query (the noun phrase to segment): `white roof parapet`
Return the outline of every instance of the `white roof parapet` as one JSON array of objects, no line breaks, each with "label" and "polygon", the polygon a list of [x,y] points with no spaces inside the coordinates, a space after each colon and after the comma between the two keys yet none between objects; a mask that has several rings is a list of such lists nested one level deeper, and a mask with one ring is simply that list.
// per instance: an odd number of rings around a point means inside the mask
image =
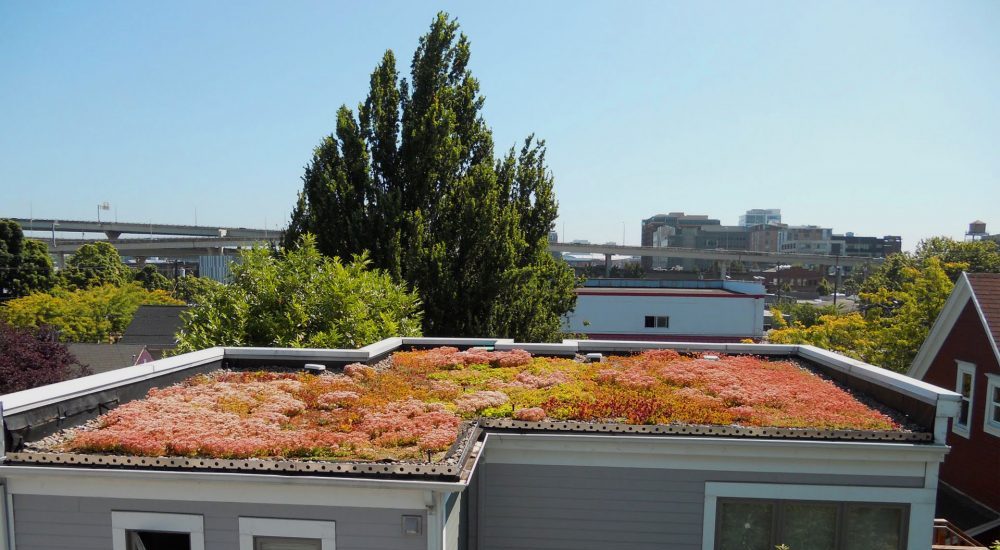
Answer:
[{"label": "white roof parapet", "polygon": [[170,357],[147,363],[65,381],[0,396],[4,416],[9,416],[30,409],[71,398],[94,393],[130,384],[169,373],[196,367],[224,359],[224,348],[215,347],[186,354]]},{"label": "white roof parapet", "polygon": [[[869,381],[878,385],[890,388],[929,404],[936,405],[944,405],[949,402],[954,403],[954,414],[944,414],[944,416],[955,416],[961,398],[957,393],[944,389],[893,371],[878,367],[823,349],[807,345],[799,345],[798,350],[799,356],[827,367],[847,373],[857,378]],[[941,412],[948,412],[952,407],[946,405],[945,411],[939,411],[939,416],[942,416]]]}]

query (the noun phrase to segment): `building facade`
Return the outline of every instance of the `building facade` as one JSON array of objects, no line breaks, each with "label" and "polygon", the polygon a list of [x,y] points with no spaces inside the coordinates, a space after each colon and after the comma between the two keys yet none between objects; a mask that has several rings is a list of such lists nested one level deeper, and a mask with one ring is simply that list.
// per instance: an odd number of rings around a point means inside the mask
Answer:
[{"label": "building facade", "polygon": [[745,214],[740,216],[739,221],[739,225],[749,228],[758,225],[765,225],[775,223],[781,223],[781,209],[752,209],[746,211]]},{"label": "building facade", "polygon": [[[256,550],[278,548],[342,550],[602,548],[724,550],[750,530],[770,549],[799,527],[809,525],[808,535],[831,541],[838,550],[857,548],[926,550],[931,540],[938,465],[948,450],[943,439],[949,419],[959,412],[959,395],[810,346],[734,344],[672,344],[613,341],[567,341],[560,344],[522,344],[496,339],[394,338],[355,350],[214,348],[1,397],[4,447],[0,452],[0,546],[3,550],[138,549],[148,537],[174,550]],[[480,418],[442,462],[368,462],[327,460],[217,459],[42,452],[31,445],[57,430],[80,425],[100,413],[191,376],[219,369],[300,369],[306,363],[336,371],[348,363],[376,363],[394,351],[441,345],[460,347],[484,346],[499,351],[521,349],[537,354],[564,357],[633,353],[649,349],[669,349],[692,354],[711,365],[713,354],[744,354],[795,363],[908,417],[911,431],[880,431],[541,421]]]}]

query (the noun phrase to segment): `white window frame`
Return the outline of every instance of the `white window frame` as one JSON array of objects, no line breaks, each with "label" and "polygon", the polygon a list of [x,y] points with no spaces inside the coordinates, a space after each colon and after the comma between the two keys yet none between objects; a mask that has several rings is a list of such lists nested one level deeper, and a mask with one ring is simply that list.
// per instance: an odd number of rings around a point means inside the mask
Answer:
[{"label": "white window frame", "polygon": [[[962,379],[964,375],[969,375],[970,379],[970,391],[968,399],[969,403],[968,410],[968,417],[965,424],[960,424],[959,421],[960,416],[956,416],[952,424],[952,431],[961,436],[968,439],[971,434],[971,427],[973,424],[974,413],[975,383],[975,375],[976,365],[965,361],[956,360],[956,376],[955,389],[956,393],[962,394]],[[966,399],[963,395],[962,400]]]},{"label": "white window frame", "polygon": [[994,401],[993,398],[997,390],[1000,390],[1000,375],[990,373],[986,373],[987,381],[983,430],[993,436],[1000,437],[1000,422],[994,421],[993,418],[994,408],[1000,408],[1000,402]]},{"label": "white window frame", "polygon": [[301,520],[249,517],[239,517],[239,524],[240,550],[254,550],[254,536],[271,537],[280,537],[320,539],[322,550],[336,550],[335,522],[322,520]]},{"label": "white window frame", "polygon": [[926,544],[930,541],[934,515],[936,489],[914,488],[837,486],[748,483],[706,482],[703,527],[702,550],[715,550],[716,525],[718,498],[734,498],[859,503],[888,504],[909,504],[906,545],[908,549],[926,548]]},{"label": "white window frame", "polygon": [[158,531],[165,532],[186,533],[190,535],[191,550],[205,550],[204,539],[204,520],[202,515],[152,512],[140,512],[112,511],[113,550],[127,550],[127,531]]}]

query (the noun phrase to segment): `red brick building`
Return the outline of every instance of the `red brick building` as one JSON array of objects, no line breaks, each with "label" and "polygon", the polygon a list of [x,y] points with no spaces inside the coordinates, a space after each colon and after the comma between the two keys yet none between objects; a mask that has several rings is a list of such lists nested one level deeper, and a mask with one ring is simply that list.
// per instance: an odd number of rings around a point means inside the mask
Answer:
[{"label": "red brick building", "polygon": [[967,274],[963,272],[908,372],[910,376],[959,393],[963,398],[961,413],[953,420],[947,442],[952,447],[940,470],[941,494],[954,496],[951,502],[939,502],[939,514],[952,513],[960,517],[945,517],[964,529],[969,534],[987,543],[1000,536],[1000,350],[1000,274]]}]

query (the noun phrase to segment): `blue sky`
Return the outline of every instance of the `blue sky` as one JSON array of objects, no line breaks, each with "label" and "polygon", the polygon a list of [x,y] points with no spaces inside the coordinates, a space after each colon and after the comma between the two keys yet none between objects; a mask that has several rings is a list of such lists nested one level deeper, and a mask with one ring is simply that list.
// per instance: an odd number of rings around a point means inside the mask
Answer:
[{"label": "blue sky", "polygon": [[472,43],[472,67],[486,97],[485,115],[500,150],[515,145],[531,132],[547,141],[560,209],[557,229],[570,239],[615,240],[638,243],[640,219],[659,212],[706,213],[732,224],[746,208],[781,207],[786,222],[827,226],[860,234],[902,234],[907,250],[927,235],[961,236],[970,220],[983,219],[995,233],[1000,227],[1000,2],[977,2],[434,2],[0,2],[0,216],[95,219],[97,203],[110,200],[119,220],[251,226],[284,226],[313,147],[333,129],[336,108],[363,100],[370,73],[385,49],[394,49],[404,68],[435,13],[442,8],[457,17]]}]

